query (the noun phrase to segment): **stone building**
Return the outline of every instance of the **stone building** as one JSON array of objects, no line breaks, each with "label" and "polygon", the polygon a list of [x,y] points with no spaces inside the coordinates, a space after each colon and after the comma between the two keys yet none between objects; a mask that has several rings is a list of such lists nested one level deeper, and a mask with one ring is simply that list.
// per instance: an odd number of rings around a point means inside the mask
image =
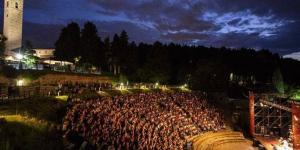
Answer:
[{"label": "stone building", "polygon": [[13,50],[14,51],[18,51],[22,46],[22,38],[23,18],[23,7],[24,1],[22,0],[4,0],[4,16],[3,33],[6,38],[7,38],[6,45],[5,55],[9,56],[13,56],[14,54]]},{"label": "stone building", "polygon": [[35,53],[34,55],[39,58],[42,59],[50,59],[54,57],[54,51],[56,50],[52,49],[32,49],[36,52]]}]

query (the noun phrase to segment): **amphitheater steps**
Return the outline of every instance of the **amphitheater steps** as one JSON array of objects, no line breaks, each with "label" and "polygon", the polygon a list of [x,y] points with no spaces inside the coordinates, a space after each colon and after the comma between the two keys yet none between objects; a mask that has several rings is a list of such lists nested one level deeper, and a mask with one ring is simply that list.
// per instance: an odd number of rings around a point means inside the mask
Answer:
[{"label": "amphitheater steps", "polygon": [[226,131],[220,131],[218,132],[209,132],[189,138],[188,141],[192,142],[193,144],[193,149],[196,150],[214,150],[223,145],[228,144],[234,144],[238,143],[243,144],[247,144],[247,140],[244,137],[240,132]]}]

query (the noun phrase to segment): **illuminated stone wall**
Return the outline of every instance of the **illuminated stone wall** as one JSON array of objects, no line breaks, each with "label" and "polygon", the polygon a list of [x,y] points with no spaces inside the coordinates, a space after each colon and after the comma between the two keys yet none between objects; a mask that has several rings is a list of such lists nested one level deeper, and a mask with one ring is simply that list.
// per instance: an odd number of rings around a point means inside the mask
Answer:
[{"label": "illuminated stone wall", "polygon": [[294,141],[293,145],[293,149],[296,150],[300,150],[300,103],[297,103],[295,102],[292,107],[292,120],[293,136],[293,141]]},{"label": "illuminated stone wall", "polygon": [[84,83],[101,82],[105,83],[106,82],[110,83],[112,82],[110,78],[109,77],[101,76],[84,76],[76,75],[58,74],[49,74],[42,76],[37,79],[38,80],[32,81],[38,83],[41,85],[43,85],[56,84],[62,82]]},{"label": "illuminated stone wall", "polygon": [[6,43],[6,47],[5,54],[10,56],[10,55],[14,54],[11,51],[11,50],[21,48],[22,44],[22,36],[23,16],[23,0],[4,0],[4,24],[3,33],[7,39]]},{"label": "illuminated stone wall", "polygon": [[250,122],[249,130],[249,134],[253,137],[254,137],[255,131],[255,124],[254,111],[255,97],[253,92],[249,92],[249,124]]}]

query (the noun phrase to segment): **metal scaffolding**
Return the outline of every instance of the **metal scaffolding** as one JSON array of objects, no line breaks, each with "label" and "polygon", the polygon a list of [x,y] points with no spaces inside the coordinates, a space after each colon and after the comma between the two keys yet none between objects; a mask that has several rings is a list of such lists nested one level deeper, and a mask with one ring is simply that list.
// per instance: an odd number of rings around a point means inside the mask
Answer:
[{"label": "metal scaffolding", "polygon": [[291,127],[291,104],[287,98],[281,97],[275,94],[255,94],[254,97],[254,103],[253,107],[254,115],[253,121],[254,119],[254,135],[266,136],[275,137],[287,137],[288,135],[289,128]]}]

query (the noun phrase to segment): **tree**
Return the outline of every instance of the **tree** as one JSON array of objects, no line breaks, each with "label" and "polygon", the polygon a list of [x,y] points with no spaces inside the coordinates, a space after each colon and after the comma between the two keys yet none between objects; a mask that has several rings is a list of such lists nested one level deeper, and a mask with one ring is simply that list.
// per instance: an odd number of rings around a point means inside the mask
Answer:
[{"label": "tree", "polygon": [[129,62],[130,61],[128,57],[130,52],[129,53],[129,49],[128,45],[129,46],[128,42],[129,38],[127,32],[123,30],[120,35],[120,39],[119,43],[120,45],[118,46],[120,46],[118,50],[118,57],[120,61],[120,63],[122,66],[122,68],[126,68]]},{"label": "tree", "polygon": [[69,24],[68,23],[67,27],[63,28],[60,34],[59,38],[55,44],[55,53],[54,51],[55,58],[61,61],[67,61],[74,62],[76,57],[80,56],[79,55],[80,41],[80,28],[78,24],[73,22]]},{"label": "tree", "polygon": [[126,56],[127,60],[126,58],[126,67],[124,72],[130,79],[134,79],[138,78],[136,76],[136,71],[137,71],[139,66],[138,57],[138,48],[135,42],[131,42],[128,47],[127,53]]},{"label": "tree", "polygon": [[21,50],[21,53],[25,55],[34,55],[35,51],[33,50],[33,46],[31,42],[29,41],[25,41],[25,42]]},{"label": "tree", "polygon": [[112,54],[113,54],[112,61],[113,65],[114,63],[114,68],[118,67],[119,68],[125,71],[126,71],[127,66],[129,62],[130,61],[128,57],[130,52],[129,51],[128,47],[129,45],[127,32],[123,30],[120,35],[120,36],[116,34],[114,35],[113,40],[111,44]]},{"label": "tree", "polygon": [[5,50],[6,46],[5,48],[5,41],[8,39],[3,35],[1,33],[0,38],[0,58],[2,58],[4,54]]},{"label": "tree", "polygon": [[284,94],[285,92],[284,82],[283,79],[282,74],[279,68],[278,69],[277,68],[273,74],[272,80],[273,84],[273,85],[277,91],[278,92],[281,94]]},{"label": "tree", "polygon": [[[140,75],[143,75],[148,74],[148,82],[150,81],[154,83],[157,82],[164,83],[168,83],[168,82],[170,78],[170,64],[171,66],[170,58],[170,54],[166,46],[159,42],[155,42],[147,56],[147,60],[143,67],[143,70],[139,71]],[[142,78],[145,78],[141,76],[139,76]]]},{"label": "tree", "polygon": [[90,63],[95,66],[100,67],[101,67],[104,65],[105,61],[105,53],[103,43],[98,35],[98,32],[96,26],[92,23],[90,22],[86,22],[82,31],[80,42],[80,56],[82,56],[82,58],[81,62],[84,63]]},{"label": "tree", "polygon": [[119,55],[118,53],[121,48],[120,43],[120,38],[116,33],[113,38],[113,40],[111,44],[111,53],[112,55],[110,61],[110,68],[112,69],[111,72],[113,69],[114,74],[117,74],[118,73],[118,69],[120,65],[120,60]]},{"label": "tree", "polygon": [[113,38],[113,40],[111,44],[112,55],[115,57],[114,60],[117,64],[119,59],[118,58],[119,54],[118,53],[120,48],[121,50],[120,39],[120,38],[116,33]]},{"label": "tree", "polygon": [[229,73],[227,67],[221,62],[213,62],[209,60],[200,60],[197,64],[196,70],[192,75],[190,83],[191,87],[194,89],[206,91],[223,91],[227,89],[228,87]]},{"label": "tree", "polygon": [[30,68],[34,67],[35,64],[36,66],[36,64],[38,60],[38,59],[35,55],[34,57],[35,51],[33,50],[33,46],[30,41],[25,41],[24,45],[21,50],[21,54],[24,56],[22,61]]},{"label": "tree", "polygon": [[[267,50],[257,51],[253,49],[245,48],[235,49],[223,47],[219,48],[199,46],[191,46],[175,44],[172,43],[167,45],[157,42],[153,44],[147,44],[143,43],[137,44],[133,42],[129,43],[129,37],[126,31],[114,35],[111,40],[107,37],[103,43],[98,35],[96,26],[92,22],[87,22],[84,26],[80,37],[80,30],[76,22],[64,28],[56,44],[56,49],[55,56],[61,60],[73,60],[74,57],[81,56],[81,62],[88,66],[107,67],[106,70],[110,70],[117,74],[121,72],[133,81],[152,82],[164,82],[170,84],[176,84],[190,82],[192,87],[205,90],[226,90],[228,82],[229,75],[233,73],[235,82],[230,82],[230,84],[235,84],[239,87],[239,83],[243,83],[244,86],[255,87],[254,84],[262,84],[267,85],[273,81],[276,86],[282,91],[282,83],[286,83],[296,85],[300,85],[300,72],[299,70],[300,62],[295,60],[280,58],[278,54],[274,54]],[[278,74],[277,68],[281,70],[282,75]]]},{"label": "tree", "polygon": [[127,32],[123,30],[120,35],[120,41],[119,45],[120,43],[120,48],[118,53],[121,60],[121,62],[125,62],[126,60],[126,56],[127,58],[126,54],[128,53],[128,45],[129,41],[128,43],[129,38]]},{"label": "tree", "polygon": [[107,71],[111,71],[109,68],[111,63],[113,54],[112,53],[110,38],[108,37],[107,36],[104,40],[104,45],[103,49],[105,54],[105,62],[104,69]]}]

